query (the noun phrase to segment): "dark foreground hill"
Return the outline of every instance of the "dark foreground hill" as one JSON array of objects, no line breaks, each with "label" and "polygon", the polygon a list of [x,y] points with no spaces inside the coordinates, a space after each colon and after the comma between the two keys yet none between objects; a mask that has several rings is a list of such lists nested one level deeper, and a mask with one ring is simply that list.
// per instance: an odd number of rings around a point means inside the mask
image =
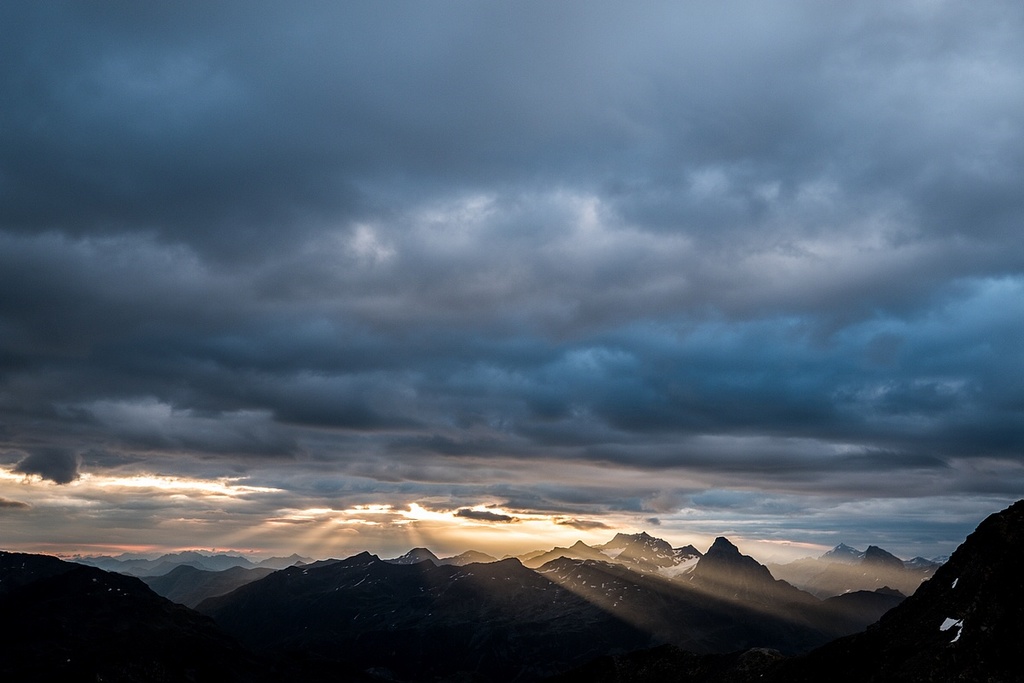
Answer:
[{"label": "dark foreground hill", "polygon": [[166,574],[158,576],[148,576],[140,577],[154,592],[174,602],[193,608],[207,598],[226,594],[241,586],[264,577],[276,571],[268,567],[261,567],[250,569],[235,567],[219,571],[200,570],[188,565],[179,565]]},{"label": "dark foreground hill", "polygon": [[1024,501],[1020,501],[983,521],[943,566],[912,595],[863,632],[835,640],[801,657],[786,658],[776,651],[757,649],[722,655],[701,656],[672,646],[601,658],[553,680],[559,683],[744,683],[752,680],[773,683],[807,683],[823,681],[858,683],[990,682],[1007,683],[1024,681],[1024,657],[1020,652],[1024,631]]},{"label": "dark foreground hill", "polygon": [[198,609],[214,617],[220,625],[249,646],[284,657],[311,657],[410,681],[453,680],[507,681],[535,679],[610,651],[634,649],[651,645],[650,635],[520,564],[516,559],[461,567],[423,562],[411,565],[392,564],[365,553],[322,566],[285,569],[224,596],[205,601]]},{"label": "dark foreground hill", "polygon": [[186,681],[269,681],[265,667],[204,616],[156,595],[138,579],[45,556],[0,552],[0,608],[5,634],[0,641],[0,681],[120,682],[137,681],[169,682]]}]

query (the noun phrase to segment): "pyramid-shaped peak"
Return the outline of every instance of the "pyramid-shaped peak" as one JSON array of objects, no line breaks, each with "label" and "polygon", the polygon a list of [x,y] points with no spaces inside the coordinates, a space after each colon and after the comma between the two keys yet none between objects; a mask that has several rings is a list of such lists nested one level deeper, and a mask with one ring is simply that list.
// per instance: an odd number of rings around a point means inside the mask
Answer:
[{"label": "pyramid-shaped peak", "polygon": [[903,561],[894,555],[879,547],[870,545],[864,553],[863,558],[863,562],[872,564],[889,565],[895,568],[904,568]]},{"label": "pyramid-shaped peak", "polygon": [[709,549],[706,555],[737,556],[741,554],[738,548],[730,541],[725,537],[717,537],[712,545]]},{"label": "pyramid-shaped peak", "polygon": [[591,549],[587,544],[580,540],[578,540],[569,548],[572,549],[578,550],[585,549]]}]

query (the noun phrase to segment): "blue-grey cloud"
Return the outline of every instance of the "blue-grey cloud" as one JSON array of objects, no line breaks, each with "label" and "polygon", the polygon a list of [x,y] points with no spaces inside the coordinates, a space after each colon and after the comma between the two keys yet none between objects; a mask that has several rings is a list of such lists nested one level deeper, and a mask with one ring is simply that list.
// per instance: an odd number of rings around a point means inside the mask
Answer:
[{"label": "blue-grey cloud", "polygon": [[65,449],[48,447],[34,449],[18,462],[13,469],[15,472],[28,475],[36,475],[59,484],[66,484],[76,480],[79,476],[80,456],[72,451]]},{"label": "blue-grey cloud", "polygon": [[[605,512],[669,515],[697,489],[853,497],[905,496],[1014,495],[1024,443],[1024,350],[1024,254],[1018,245],[1024,174],[1022,9],[994,0],[970,5],[824,7],[740,2],[699,9],[642,3],[627,12],[606,3],[424,4],[400,7],[228,3],[122,8],[65,3],[12,3],[0,9],[0,56],[0,448],[21,453],[16,470],[67,483],[83,469],[256,472],[278,467],[345,473],[350,489],[396,496],[451,495],[450,508],[471,509],[486,494],[524,511],[538,509],[586,520]],[[667,484],[613,487],[567,480],[527,486],[503,468],[494,482],[471,472],[502,459],[659,474]]]}]

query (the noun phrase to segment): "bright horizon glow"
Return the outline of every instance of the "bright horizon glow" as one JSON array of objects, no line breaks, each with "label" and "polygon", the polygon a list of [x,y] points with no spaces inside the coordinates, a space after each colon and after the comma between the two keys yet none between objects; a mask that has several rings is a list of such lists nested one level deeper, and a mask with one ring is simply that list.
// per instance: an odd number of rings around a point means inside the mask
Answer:
[{"label": "bright horizon glow", "polygon": [[[140,491],[149,503],[179,509],[183,503],[193,508],[188,516],[179,516],[160,524],[163,528],[179,526],[215,531],[193,545],[158,541],[160,530],[141,532],[138,539],[119,544],[81,537],[63,542],[43,540],[12,544],[10,548],[26,552],[44,552],[64,557],[141,553],[152,555],[213,548],[256,557],[297,554],[320,559],[350,555],[366,550],[386,558],[400,555],[415,547],[427,547],[442,557],[472,550],[500,557],[570,546],[578,540],[593,546],[607,542],[617,533],[633,534],[645,530],[670,542],[675,547],[691,544],[703,552],[710,545],[714,535],[640,528],[632,517],[608,514],[588,523],[592,528],[576,528],[574,517],[518,510],[489,503],[451,508],[428,507],[417,501],[403,506],[386,503],[365,503],[337,509],[330,507],[279,507],[263,518],[247,519],[244,527],[229,534],[217,529],[217,519],[238,512],[245,518],[245,509],[263,499],[279,497],[283,490],[276,487],[247,484],[245,477],[194,478],[145,473],[117,476],[87,473],[65,486],[0,467],[0,493],[25,499],[36,510],[95,510],[101,506],[134,505]],[[729,538],[740,547],[754,549],[759,561],[794,559],[828,550],[828,546],[797,541],[749,539],[735,534]]]}]

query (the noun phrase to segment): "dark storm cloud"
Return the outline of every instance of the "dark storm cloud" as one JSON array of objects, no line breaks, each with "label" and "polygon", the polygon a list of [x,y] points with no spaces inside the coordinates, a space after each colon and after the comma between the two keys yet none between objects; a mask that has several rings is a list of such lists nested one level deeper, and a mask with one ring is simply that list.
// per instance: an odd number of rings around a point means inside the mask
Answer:
[{"label": "dark storm cloud", "polygon": [[11,500],[0,498],[0,510],[20,510],[29,509],[31,506],[26,503],[14,500]]},{"label": "dark storm cloud", "polygon": [[[25,454],[15,469],[67,483],[83,468],[142,468],[149,459],[187,471],[211,459],[243,472],[281,462],[345,471],[352,487],[405,495],[463,483],[498,496],[466,463],[500,459],[672,471],[806,493],[819,485],[841,497],[891,491],[891,480],[914,478],[913,495],[1004,491],[1024,450],[1024,252],[1019,247],[1024,198],[1023,10],[1012,2],[920,5],[729,2],[705,8],[572,2],[370,4],[178,3],[173,6],[7,3],[0,13],[0,240],[0,447]],[[692,492],[623,485],[621,492],[562,481],[508,490],[508,503],[581,517],[611,510],[671,514]],[[478,504],[459,488],[462,510]]]},{"label": "dark storm cloud", "polygon": [[59,484],[66,484],[76,480],[79,476],[80,456],[72,451],[58,448],[38,448],[29,453],[14,466],[13,471],[21,474],[36,475]]},{"label": "dark storm cloud", "polygon": [[455,514],[455,516],[480,521],[506,523],[518,521],[515,517],[486,510],[477,510],[466,508],[461,508]]}]

